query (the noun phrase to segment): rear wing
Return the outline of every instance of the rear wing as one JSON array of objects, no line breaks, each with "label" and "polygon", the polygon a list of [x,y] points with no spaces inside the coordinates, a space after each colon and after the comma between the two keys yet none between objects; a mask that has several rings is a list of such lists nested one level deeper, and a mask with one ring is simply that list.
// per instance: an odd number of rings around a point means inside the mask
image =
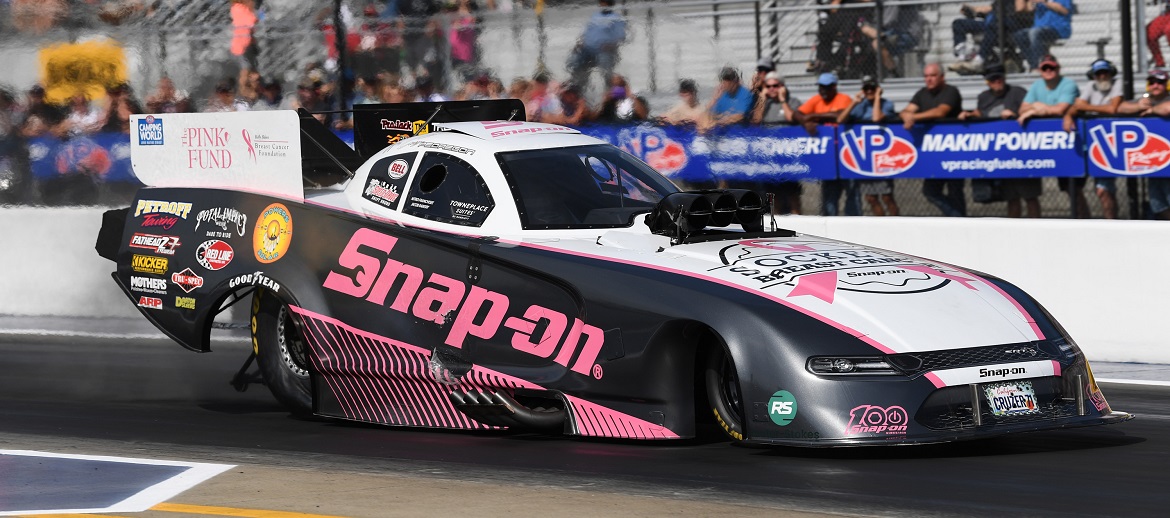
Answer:
[{"label": "rear wing", "polygon": [[517,99],[455,101],[357,105],[353,107],[354,138],[356,151],[362,158],[369,158],[382,149],[403,139],[436,131],[435,123],[508,120],[515,121],[526,121],[524,103]]},{"label": "rear wing", "polygon": [[131,115],[131,164],[137,178],[145,184],[154,187],[194,187],[250,190],[297,200],[304,199],[304,187],[330,185],[346,180],[363,161],[355,152],[307,112],[273,111]]}]

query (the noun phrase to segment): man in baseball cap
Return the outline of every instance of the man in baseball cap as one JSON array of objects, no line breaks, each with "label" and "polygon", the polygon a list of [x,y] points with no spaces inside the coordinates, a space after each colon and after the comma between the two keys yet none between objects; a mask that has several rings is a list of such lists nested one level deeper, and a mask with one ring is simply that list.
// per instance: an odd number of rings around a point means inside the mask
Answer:
[{"label": "man in baseball cap", "polygon": [[1039,64],[1040,76],[1031,86],[1021,108],[1021,112],[1018,120],[1021,125],[1026,124],[1027,120],[1033,117],[1063,117],[1075,100],[1079,92],[1074,81],[1061,75],[1061,67],[1055,56],[1048,54],[1041,59]]},{"label": "man in baseball cap", "polygon": [[720,82],[709,107],[711,123],[715,125],[727,125],[739,123],[744,120],[752,106],[753,98],[752,92],[741,84],[738,70],[730,66],[725,66],[720,73]]},{"label": "man in baseball cap", "polygon": [[[823,124],[835,126],[839,115],[850,107],[850,96],[838,92],[838,79],[835,73],[827,72],[819,75],[817,82],[819,94],[806,101],[793,115],[793,120],[804,125],[810,135],[817,135],[817,125]],[[822,215],[838,216],[839,197],[846,186],[842,181],[830,180],[822,183]],[[846,215],[860,215],[860,200],[855,189],[850,188],[844,208]],[[847,184],[852,187],[852,181]]]}]

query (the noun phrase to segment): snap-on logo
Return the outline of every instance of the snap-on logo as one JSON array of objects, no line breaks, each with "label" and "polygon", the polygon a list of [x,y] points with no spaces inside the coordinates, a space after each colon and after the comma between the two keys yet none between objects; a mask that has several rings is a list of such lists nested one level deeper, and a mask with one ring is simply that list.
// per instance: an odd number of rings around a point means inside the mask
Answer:
[{"label": "snap-on logo", "polygon": [[1111,121],[1092,127],[1090,133],[1089,159],[1092,164],[1108,172],[1123,175],[1144,175],[1159,171],[1170,165],[1170,141],[1163,137],[1147,130],[1143,123],[1135,121]]},{"label": "snap-on logo", "polygon": [[885,177],[897,175],[909,169],[916,163],[918,152],[910,141],[896,136],[889,128],[878,126],[860,126],[844,133],[841,138],[843,145],[840,152],[840,162],[851,171],[861,175],[877,177]]},{"label": "snap-on logo", "polygon": [[338,259],[339,271],[330,271],[323,284],[325,288],[380,305],[389,304],[389,309],[442,325],[453,315],[445,343],[460,349],[469,335],[490,341],[503,327],[513,331],[510,342],[513,349],[543,358],[555,357],[553,361],[574,371],[600,379],[603,374],[601,366],[594,364],[604,344],[604,331],[554,310],[532,304],[522,311],[511,311],[511,300],[508,296],[435,273],[427,274],[419,267],[393,260],[390,255],[398,239],[363,227],[354,233]]}]

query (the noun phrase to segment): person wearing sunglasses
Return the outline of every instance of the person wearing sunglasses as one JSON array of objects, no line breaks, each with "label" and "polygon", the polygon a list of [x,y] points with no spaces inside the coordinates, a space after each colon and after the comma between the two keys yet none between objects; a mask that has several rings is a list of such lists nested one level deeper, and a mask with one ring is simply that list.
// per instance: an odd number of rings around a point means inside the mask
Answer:
[{"label": "person wearing sunglasses", "polygon": [[[767,125],[785,123],[793,120],[793,115],[801,104],[797,98],[791,95],[786,86],[784,80],[776,71],[766,72],[760,83],[760,94],[752,112],[751,123],[757,125],[762,124]],[[801,183],[794,181],[768,183],[766,190],[777,193],[780,213],[800,214],[802,209],[800,197],[803,191]]]},{"label": "person wearing sunglasses", "polygon": [[[863,77],[861,90],[852,98],[849,108],[838,116],[838,123],[878,123],[898,117],[893,102],[883,97],[881,88],[875,78],[867,75]],[[875,179],[873,180],[856,180],[857,188],[875,216],[898,216],[899,209],[893,195],[893,181],[889,179]],[[847,197],[850,195],[847,188]]]},{"label": "person wearing sunglasses", "polygon": [[[826,125],[835,126],[841,112],[846,110],[850,103],[849,96],[838,92],[838,78],[836,74],[827,72],[819,75],[817,82],[819,94],[806,101],[793,115],[793,121],[803,125],[810,135],[817,135],[817,125]],[[822,215],[831,216],[838,215],[841,192],[846,192],[846,201],[844,207],[845,216],[861,215],[860,202],[852,181],[838,180],[824,180],[822,184]]]},{"label": "person wearing sunglasses", "polygon": [[1150,70],[1147,77],[1145,93],[1137,100],[1123,102],[1117,109],[1118,114],[1146,116],[1152,115],[1165,116],[1170,116],[1170,94],[1167,90],[1167,83],[1170,78],[1170,73],[1163,69],[1156,68]]},{"label": "person wearing sunglasses", "polygon": [[1051,55],[1046,55],[1039,63],[1040,77],[1030,87],[1021,107],[1018,123],[1022,126],[1032,117],[1063,117],[1080,93],[1075,81],[1060,74],[1060,65],[1057,59]]}]

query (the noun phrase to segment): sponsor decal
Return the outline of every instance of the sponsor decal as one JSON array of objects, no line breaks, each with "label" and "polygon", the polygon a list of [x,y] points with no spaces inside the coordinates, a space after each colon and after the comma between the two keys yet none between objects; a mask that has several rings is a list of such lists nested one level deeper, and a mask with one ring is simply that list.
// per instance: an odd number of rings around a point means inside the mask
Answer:
[{"label": "sponsor decal", "polygon": [[425,120],[417,120],[412,122],[412,132],[415,136],[428,134],[430,131],[429,126]]},{"label": "sponsor decal", "polygon": [[789,391],[781,390],[774,393],[768,402],[768,413],[773,423],[779,426],[786,426],[794,420],[797,414],[798,406],[795,398]]},{"label": "sponsor decal", "polygon": [[141,296],[138,301],[137,306],[150,309],[161,310],[163,307],[162,298],[153,297]]},{"label": "sponsor decal", "polygon": [[408,121],[381,119],[380,124],[381,130],[413,131],[414,127],[414,123]]},{"label": "sponsor decal", "polygon": [[475,219],[481,221],[486,213],[493,208],[489,205],[483,205],[453,200],[449,202],[450,206],[450,211],[452,219],[468,221]]},{"label": "sponsor decal", "polygon": [[167,258],[152,256],[132,254],[131,268],[136,272],[153,274],[158,275],[165,274],[168,269],[169,261]]},{"label": "sponsor decal", "polygon": [[146,117],[138,120],[138,128],[139,145],[164,145],[164,141],[163,122],[161,118],[157,118],[152,115]]},{"label": "sponsor decal", "polygon": [[186,202],[176,202],[149,200],[138,200],[134,216],[137,217],[148,214],[170,214],[181,218],[186,219],[192,208],[192,203]]},{"label": "sponsor decal", "polygon": [[469,155],[473,155],[476,151],[469,148],[447,144],[425,141],[414,141],[411,145],[418,147],[430,149],[437,149],[457,153]]},{"label": "sponsor decal", "polygon": [[202,243],[197,247],[196,254],[196,259],[199,264],[206,269],[214,271],[219,270],[227,266],[233,258],[234,254],[234,250],[228,243],[218,240],[209,240]]},{"label": "sponsor decal", "polygon": [[280,284],[268,277],[261,271],[257,271],[253,273],[240,275],[233,278],[229,281],[229,287],[234,288],[247,285],[261,286],[279,294],[280,288]]},{"label": "sponsor decal", "polygon": [[138,233],[134,233],[129,243],[129,246],[135,248],[149,249],[157,253],[168,255],[173,255],[180,244],[179,238],[175,236],[170,236]]},{"label": "sponsor decal", "polygon": [[143,221],[140,226],[145,228],[148,227],[158,227],[164,230],[170,230],[179,221],[179,217],[157,214],[147,214],[143,216]]},{"label": "sponsor decal", "polygon": [[1004,416],[1035,413],[1039,411],[1038,405],[1034,390],[1031,382],[1023,381],[992,384],[984,387],[984,391],[993,414],[997,416]]},{"label": "sponsor decal", "polygon": [[1020,375],[1027,374],[1027,369],[1023,367],[1013,367],[1009,368],[980,368],[978,371],[979,378],[1005,378],[1011,375]]},{"label": "sponsor decal", "polygon": [[242,136],[249,153],[249,157],[254,164],[259,157],[286,158],[290,148],[288,140],[275,140],[269,134],[259,133],[252,135],[246,128],[242,132]]},{"label": "sponsor decal", "polygon": [[232,225],[236,233],[241,237],[245,235],[247,228],[247,215],[233,208],[218,207],[201,211],[197,214],[195,230],[198,231],[201,225],[205,223],[218,227],[222,232],[211,231],[204,227],[208,237],[229,238],[233,236],[228,227]]},{"label": "sponsor decal", "polygon": [[283,204],[273,203],[264,209],[257,220],[254,232],[253,242],[255,254],[259,262],[266,264],[274,262],[283,257],[290,246],[293,229],[291,214]]},{"label": "sponsor decal", "polygon": [[522,121],[480,121],[486,130],[491,130],[504,127],[511,127],[511,129],[503,129],[490,132],[490,138],[500,138],[513,135],[573,131],[571,128],[555,125],[538,126]]},{"label": "sponsor decal", "polygon": [[1110,408],[1102,392],[1091,384],[1087,384],[1085,388],[1086,393],[1089,395],[1089,400],[1099,412],[1104,412]]},{"label": "sponsor decal", "polygon": [[683,144],[668,137],[665,131],[661,128],[650,126],[639,126],[621,130],[618,134],[618,146],[630,153],[640,158],[653,168],[666,175],[671,175],[685,168],[688,162],[687,151]]},{"label": "sponsor decal", "polygon": [[196,308],[196,299],[191,297],[176,296],[175,301],[175,308],[195,310]]},{"label": "sponsor decal", "polygon": [[403,159],[396,159],[389,165],[387,173],[391,179],[397,180],[403,178],[409,171],[410,163]]},{"label": "sponsor decal", "polygon": [[462,348],[469,335],[489,341],[504,329],[511,331],[509,341],[513,349],[542,358],[549,358],[575,372],[601,379],[604,373],[601,366],[595,362],[604,344],[604,331],[572,316],[534,304],[522,309],[513,307],[511,297],[435,273],[426,274],[420,267],[396,261],[390,257],[398,239],[364,227],[353,234],[337,261],[339,271],[330,271],[323,284],[324,288],[387,307],[391,310],[450,327],[445,342],[449,347]]},{"label": "sponsor decal", "polygon": [[231,140],[230,132],[225,127],[187,127],[180,135],[181,145],[187,149],[187,165],[188,169],[206,170],[211,169],[230,169],[235,161],[228,147]]},{"label": "sponsor decal", "polygon": [[872,405],[860,405],[850,410],[850,422],[845,432],[845,436],[865,434],[875,434],[879,436],[892,436],[905,435],[907,431],[908,415],[904,408],[900,406],[883,407]]},{"label": "sponsor decal", "polygon": [[850,170],[861,175],[877,177],[893,176],[906,171],[914,165],[918,157],[918,152],[910,141],[897,136],[888,128],[881,126],[861,126],[845,132],[841,137],[840,163]]},{"label": "sponsor decal", "polygon": [[129,287],[131,291],[158,294],[166,294],[168,287],[166,279],[159,278],[136,276],[131,276]]},{"label": "sponsor decal", "polygon": [[363,197],[389,208],[393,208],[400,195],[397,185],[392,184],[373,178],[369,178],[369,184],[363,193]]},{"label": "sponsor decal", "polygon": [[800,429],[788,429],[786,428],[770,434],[772,437],[787,439],[811,439],[816,440],[821,438],[820,431]]},{"label": "sponsor decal", "polygon": [[1028,346],[1024,346],[1016,348],[1004,350],[1003,352],[1005,355],[1034,357],[1039,353],[1034,347]]},{"label": "sponsor decal", "polygon": [[1170,141],[1160,135],[1148,130],[1141,121],[1110,121],[1091,128],[1088,155],[1090,162],[1103,170],[1120,175],[1144,175],[1159,171],[1170,165]]},{"label": "sponsor decal", "polygon": [[186,268],[180,272],[176,272],[172,274],[171,281],[181,288],[184,292],[189,293],[198,288],[204,286],[204,279],[189,268]]}]

